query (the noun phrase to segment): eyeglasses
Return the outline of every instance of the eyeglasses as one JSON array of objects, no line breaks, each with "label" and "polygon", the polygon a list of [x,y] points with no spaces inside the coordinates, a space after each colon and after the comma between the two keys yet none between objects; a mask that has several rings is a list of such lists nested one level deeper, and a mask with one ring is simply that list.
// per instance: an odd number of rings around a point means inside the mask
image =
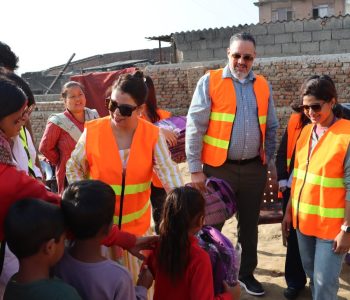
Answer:
[{"label": "eyeglasses", "polygon": [[309,112],[311,107],[313,112],[319,112],[321,111],[323,106],[325,103],[325,102],[321,104],[320,103],[309,105],[300,105],[299,108],[304,110],[305,111]]},{"label": "eyeglasses", "polygon": [[121,115],[122,116],[129,117],[133,114],[131,113],[136,110],[138,106],[134,106],[127,104],[119,104],[115,101],[110,98],[106,98],[105,101],[106,106],[109,111],[114,112],[118,108]]},{"label": "eyeglasses", "polygon": [[239,59],[242,57],[243,60],[248,61],[253,61],[254,59],[254,57],[252,55],[248,54],[242,55],[238,53],[234,53],[232,56],[233,58],[238,60]]},{"label": "eyeglasses", "polygon": [[35,104],[33,104],[31,105],[26,107],[23,112],[22,114],[22,118],[25,118],[27,116],[29,118],[31,114],[34,110],[35,108]]}]

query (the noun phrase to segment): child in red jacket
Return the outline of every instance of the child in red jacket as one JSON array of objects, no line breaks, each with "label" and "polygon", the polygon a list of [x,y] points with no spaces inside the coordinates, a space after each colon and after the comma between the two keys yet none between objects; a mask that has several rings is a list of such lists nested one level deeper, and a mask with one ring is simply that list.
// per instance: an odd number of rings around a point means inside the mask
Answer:
[{"label": "child in red jacket", "polygon": [[177,299],[188,300],[239,299],[240,291],[239,285],[230,288],[224,281],[225,293],[218,295],[214,295],[212,268],[209,256],[203,249],[199,247],[198,242],[194,234],[202,227],[204,218],[205,208],[205,201],[199,191],[190,187],[176,188],[168,194],[164,206],[160,228],[160,237],[158,245],[155,251],[151,253],[146,262],[148,268],[144,269],[143,272],[151,272],[154,278],[155,282],[154,300],[162,299],[173,300]]}]

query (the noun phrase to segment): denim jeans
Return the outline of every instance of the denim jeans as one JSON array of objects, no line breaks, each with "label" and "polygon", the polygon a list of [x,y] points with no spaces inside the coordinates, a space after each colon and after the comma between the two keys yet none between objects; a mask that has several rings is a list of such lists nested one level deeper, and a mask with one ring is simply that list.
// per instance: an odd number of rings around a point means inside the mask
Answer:
[{"label": "denim jeans", "polygon": [[310,280],[310,285],[313,297],[314,300],[337,300],[337,294],[339,287],[339,277],[344,256],[343,254],[337,254],[332,250],[333,240],[326,240],[302,234],[298,229],[297,231],[298,243],[303,267]]}]

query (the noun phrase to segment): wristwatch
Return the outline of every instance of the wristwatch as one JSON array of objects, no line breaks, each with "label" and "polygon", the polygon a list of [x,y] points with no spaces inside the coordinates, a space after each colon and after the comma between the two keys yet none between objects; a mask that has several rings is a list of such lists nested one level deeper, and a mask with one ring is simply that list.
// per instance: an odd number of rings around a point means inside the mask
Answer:
[{"label": "wristwatch", "polygon": [[341,228],[341,230],[345,232],[346,233],[350,233],[350,226],[344,225],[342,225]]}]

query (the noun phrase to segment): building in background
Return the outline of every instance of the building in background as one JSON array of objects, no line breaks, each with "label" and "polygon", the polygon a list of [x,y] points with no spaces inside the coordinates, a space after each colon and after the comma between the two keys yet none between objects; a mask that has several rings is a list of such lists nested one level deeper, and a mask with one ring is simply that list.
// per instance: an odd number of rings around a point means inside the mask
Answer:
[{"label": "building in background", "polygon": [[315,18],[320,18],[350,14],[350,0],[260,0],[254,4],[259,7],[259,22],[264,23],[280,21],[288,21]]}]

